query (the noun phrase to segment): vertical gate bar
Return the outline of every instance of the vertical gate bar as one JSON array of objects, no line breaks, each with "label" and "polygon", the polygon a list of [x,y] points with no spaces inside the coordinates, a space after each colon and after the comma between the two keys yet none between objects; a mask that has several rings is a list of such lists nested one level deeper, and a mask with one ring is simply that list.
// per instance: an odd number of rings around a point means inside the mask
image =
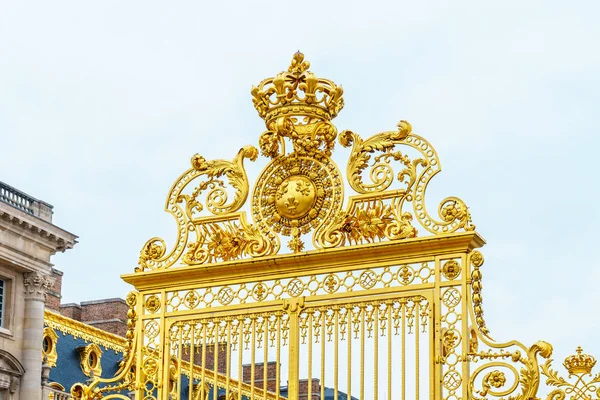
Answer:
[{"label": "vertical gate bar", "polygon": [[194,344],[195,338],[195,326],[197,322],[193,321],[189,324],[191,325],[190,332],[190,340],[189,349],[190,359],[189,363],[190,371],[190,375],[188,389],[188,400],[193,400],[194,376],[194,362],[195,364],[194,358],[195,348]]},{"label": "vertical gate bar", "polygon": [[326,310],[322,308],[321,311],[321,371],[320,375],[321,379],[320,386],[320,400],[325,398],[324,394],[325,382],[325,344],[326,338],[325,340],[326,333],[325,335],[326,329]]},{"label": "vertical gate bar", "polygon": [[288,396],[288,400],[298,400],[299,394],[299,348],[300,344],[299,329],[299,312],[300,304],[304,305],[304,298],[299,299],[295,299],[286,305],[283,306],[288,309],[289,323],[289,347]]},{"label": "vertical gate bar", "polygon": [[347,341],[348,339],[347,348],[347,356],[348,360],[347,367],[347,399],[352,399],[351,390],[351,386],[352,378],[351,380],[352,372],[351,356],[352,342],[352,324],[351,326],[353,307],[349,306],[347,309]]},{"label": "vertical gate bar", "polygon": [[216,320],[214,323],[214,339],[213,362],[213,379],[214,383],[213,392],[213,400],[218,400],[218,374],[219,352],[219,346],[220,320]]},{"label": "vertical gate bar", "polygon": [[434,338],[435,326],[436,323],[434,319],[435,318],[436,306],[438,297],[434,295],[432,300],[429,304],[429,320],[428,318],[429,326],[429,361],[429,397],[435,400],[435,373],[436,367],[435,367],[437,356],[435,351],[436,347]]},{"label": "vertical gate bar", "polygon": [[[169,371],[170,371],[171,353],[170,333],[167,329],[168,320],[165,317],[165,311],[168,306],[166,299],[166,290],[160,290],[160,301],[161,305],[160,309],[159,326],[160,330],[159,355],[159,359],[162,355],[162,369],[163,367],[162,376],[162,383],[160,378],[158,378],[158,398],[164,398],[169,395],[168,386],[170,376]],[[161,376],[159,371],[157,378]]]},{"label": "vertical gate bar", "polygon": [[214,353],[213,358],[213,378],[215,383],[215,387],[213,391],[213,400],[217,400],[218,396],[219,387],[218,382],[219,384],[219,347],[221,338],[219,337],[220,333],[221,321],[219,319],[215,326],[215,348],[213,352]]},{"label": "vertical gate bar", "polygon": [[[280,384],[281,380],[280,373],[280,363],[281,341],[281,319],[282,317],[280,313],[276,314],[277,321],[276,354],[276,400],[280,400]],[[241,400],[241,396],[239,399]]]},{"label": "vertical gate bar", "polygon": [[238,400],[242,400],[242,391],[243,371],[242,367],[243,361],[243,326],[244,324],[243,317],[238,317],[238,358]]},{"label": "vertical gate bar", "polygon": [[136,360],[135,367],[135,395],[136,399],[141,399],[145,396],[144,391],[145,385],[143,380],[142,367],[144,352],[144,347],[145,332],[143,316],[144,309],[143,306],[143,301],[144,295],[139,291],[136,296],[136,312],[137,316],[136,329],[136,333],[138,337],[136,347],[136,349],[132,349],[132,351],[136,351],[135,356]]},{"label": "vertical gate bar", "polygon": [[266,400],[267,386],[267,380],[268,358],[268,318],[266,315],[263,319],[263,400]]},{"label": "vertical gate bar", "polygon": [[392,321],[392,312],[393,302],[388,302],[387,305],[387,349],[388,367],[387,381],[388,400],[392,400],[392,335],[391,331]]},{"label": "vertical gate bar", "polygon": [[[462,354],[469,354],[469,340],[470,336],[469,329],[469,310],[470,306],[468,303],[469,296],[467,295],[470,289],[468,286],[466,277],[470,275],[469,266],[467,263],[466,254],[462,254],[460,262],[463,267],[463,276],[461,280],[461,294],[462,302],[461,306],[462,312]],[[468,398],[469,394],[468,385],[464,383],[470,381],[470,363],[463,359],[462,366],[462,373],[463,383],[462,386],[463,398]]]},{"label": "vertical gate bar", "polygon": [[171,353],[170,332],[167,332],[165,319],[162,316],[160,320],[161,321],[160,325],[161,333],[160,335],[161,339],[159,355],[163,354],[162,355],[162,372],[159,368],[159,374],[157,374],[158,377],[163,376],[159,378],[158,390],[158,394],[157,398],[161,399],[169,397],[169,393],[168,389],[170,377],[169,374],[171,357]]},{"label": "vertical gate bar", "polygon": [[183,335],[183,328],[184,324],[182,321],[180,324],[178,345],[177,358],[177,364],[178,370],[176,390],[176,397],[179,398],[181,397],[181,377],[183,369],[182,345]]},{"label": "vertical gate bar", "polygon": [[334,329],[335,329],[334,334],[334,400],[338,400],[338,360],[339,338],[339,329],[338,325],[339,321],[339,310],[334,310],[335,314]]},{"label": "vertical gate bar", "polygon": [[419,315],[419,302],[415,302],[415,355],[416,353],[415,360],[415,368],[416,370],[415,379],[416,395],[415,400],[419,400],[420,386],[419,379],[420,371],[420,367],[419,360],[420,362],[419,349],[419,337],[420,331],[419,322],[420,324]]},{"label": "vertical gate bar", "polygon": [[309,322],[308,345],[308,395],[307,399],[312,400],[312,366],[313,362],[312,358],[313,346],[313,312],[309,312],[308,315]]},{"label": "vertical gate bar", "polygon": [[406,347],[406,302],[401,302],[402,312],[402,333],[401,342],[402,340],[401,346],[402,350],[401,354],[402,370],[401,374],[402,376],[402,399],[405,400],[406,398],[406,353],[405,355]]},{"label": "vertical gate bar", "polygon": [[226,344],[227,348],[226,363],[226,399],[229,399],[230,395],[230,387],[231,365],[231,330],[232,318],[226,319],[227,327],[227,340]]},{"label": "vertical gate bar", "polygon": [[365,315],[366,309],[365,305],[360,305],[360,312],[361,330],[360,337],[361,345],[360,350],[361,354],[360,355],[360,400],[364,400],[364,362],[365,334]]},{"label": "vertical gate bar", "polygon": [[250,399],[254,400],[255,376],[255,360],[256,330],[256,317],[254,314],[251,318],[251,394]]},{"label": "vertical gate bar", "polygon": [[373,395],[374,400],[378,400],[378,390],[379,386],[378,379],[379,355],[379,306],[376,302],[373,306],[374,308],[373,310],[375,315],[374,324],[374,390]]},{"label": "vertical gate bar", "polygon": [[434,369],[433,380],[431,383],[431,388],[432,398],[442,398],[444,394],[441,380],[442,372],[442,352],[441,333],[442,299],[440,286],[441,278],[441,262],[438,256],[436,257],[434,266],[435,274],[435,283],[433,297],[434,301],[433,308],[434,321],[432,342],[433,354],[431,358],[434,362],[433,371]]},{"label": "vertical gate bar", "polygon": [[205,375],[206,369],[206,347],[207,345],[206,340],[206,336],[208,326],[207,321],[202,321],[202,361],[201,380],[201,384],[200,388],[205,392],[203,397],[204,399],[208,398],[208,392],[204,389],[208,386],[206,383]]}]

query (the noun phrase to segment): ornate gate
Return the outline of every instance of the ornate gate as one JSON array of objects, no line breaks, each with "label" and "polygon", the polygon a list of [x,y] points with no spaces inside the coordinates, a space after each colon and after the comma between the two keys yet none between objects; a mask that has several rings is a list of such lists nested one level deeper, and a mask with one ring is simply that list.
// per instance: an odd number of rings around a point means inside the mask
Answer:
[{"label": "ornate gate", "polygon": [[[441,201],[435,218],[427,211],[425,197],[428,182],[442,169],[436,151],[425,139],[413,133],[410,124],[402,120],[396,129],[364,139],[349,130],[339,133],[331,121],[343,107],[342,87],[313,74],[301,53],[296,53],[288,70],[262,82],[251,90],[255,107],[268,129],[259,137],[260,152],[270,160],[250,190],[244,160],[256,161],[259,150],[251,146],[243,147],[231,162],[193,156],[190,168],[178,178],[168,195],[165,208],[177,220],[177,237],[170,249],[161,238],[152,238],[143,247],[136,272],[122,277],[137,289],[129,295],[129,348],[117,377],[75,385],[71,390],[75,398],[129,398],[128,391],[137,399],[383,399],[536,398],[542,373],[556,389],[551,398],[590,398],[600,377],[584,380],[594,364],[593,358],[579,353],[564,362],[577,381],[571,385],[550,368],[550,361],[538,366],[538,356],[549,358],[553,348],[543,341],[527,347],[518,342],[496,343],[491,339],[483,318],[481,268],[483,239],[476,233],[466,203],[454,196]],[[336,140],[350,149],[345,182],[331,156]],[[346,200],[343,193],[346,183],[356,193]],[[290,252],[281,251],[282,238]]]}]

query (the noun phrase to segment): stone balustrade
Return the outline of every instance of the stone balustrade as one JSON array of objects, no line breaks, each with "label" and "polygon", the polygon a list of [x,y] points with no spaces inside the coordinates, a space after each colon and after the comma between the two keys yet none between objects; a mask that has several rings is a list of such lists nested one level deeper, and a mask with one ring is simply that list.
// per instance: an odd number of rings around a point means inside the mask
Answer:
[{"label": "stone balustrade", "polygon": [[40,200],[36,199],[17,189],[12,187],[11,186],[0,181],[0,201],[10,205],[20,210],[52,223],[53,206]]},{"label": "stone balustrade", "polygon": [[47,394],[47,397],[44,397],[50,400],[73,400],[73,398],[69,393],[62,391],[58,389],[47,386],[47,387],[44,388]]}]

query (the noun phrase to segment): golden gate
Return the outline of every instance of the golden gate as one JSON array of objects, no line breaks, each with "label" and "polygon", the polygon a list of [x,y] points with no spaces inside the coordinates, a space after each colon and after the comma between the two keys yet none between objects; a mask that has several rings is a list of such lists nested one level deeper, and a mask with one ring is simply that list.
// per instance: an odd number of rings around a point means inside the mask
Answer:
[{"label": "golden gate", "polygon": [[[543,341],[528,347],[516,341],[497,343],[489,335],[482,313],[482,255],[477,249],[486,243],[475,231],[467,205],[457,197],[443,198],[434,217],[426,210],[426,185],[442,169],[436,151],[425,139],[413,133],[410,124],[401,120],[396,129],[364,139],[349,130],[339,133],[331,121],[343,107],[343,91],[340,85],[311,73],[302,53],[295,53],[289,69],[252,87],[253,104],[267,127],[259,139],[260,153],[270,160],[251,189],[243,162],[257,160],[259,150],[251,146],[243,147],[232,161],[208,160],[197,154],[191,160],[191,167],[179,177],[169,192],[165,208],[177,221],[177,237],[170,249],[161,238],[152,238],[143,247],[136,272],[122,277],[137,289],[126,298],[130,306],[127,337],[129,346],[118,375],[73,386],[72,395],[82,399],[111,398],[128,399],[126,392],[132,391],[137,399],[346,399],[430,399],[537,398],[542,379],[553,389],[548,398],[592,398],[600,383],[600,375],[588,378],[596,360],[581,351],[565,360],[571,383],[550,368],[551,359],[539,365],[539,358],[550,358],[552,347]],[[331,156],[336,141],[351,149],[346,170],[346,183]],[[344,198],[346,184],[355,194]],[[283,252],[282,240],[290,252]]]}]

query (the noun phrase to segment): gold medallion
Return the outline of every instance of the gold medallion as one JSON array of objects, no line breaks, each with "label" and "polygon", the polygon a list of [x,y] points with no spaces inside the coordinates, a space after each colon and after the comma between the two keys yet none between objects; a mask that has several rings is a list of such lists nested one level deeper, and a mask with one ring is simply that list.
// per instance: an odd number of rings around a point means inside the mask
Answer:
[{"label": "gold medallion", "polygon": [[258,180],[260,184],[254,189],[253,204],[253,216],[259,227],[263,232],[276,232],[288,236],[296,236],[307,233],[313,228],[330,219],[341,209],[342,201],[342,183],[339,171],[333,162],[326,160],[321,161],[310,157],[301,157],[294,155],[277,157],[264,170]]},{"label": "gold medallion", "polygon": [[302,175],[294,175],[285,179],[281,184],[276,193],[275,205],[278,212],[283,216],[291,219],[304,217],[311,210],[314,205],[316,198],[316,189],[314,183],[308,178]]}]

